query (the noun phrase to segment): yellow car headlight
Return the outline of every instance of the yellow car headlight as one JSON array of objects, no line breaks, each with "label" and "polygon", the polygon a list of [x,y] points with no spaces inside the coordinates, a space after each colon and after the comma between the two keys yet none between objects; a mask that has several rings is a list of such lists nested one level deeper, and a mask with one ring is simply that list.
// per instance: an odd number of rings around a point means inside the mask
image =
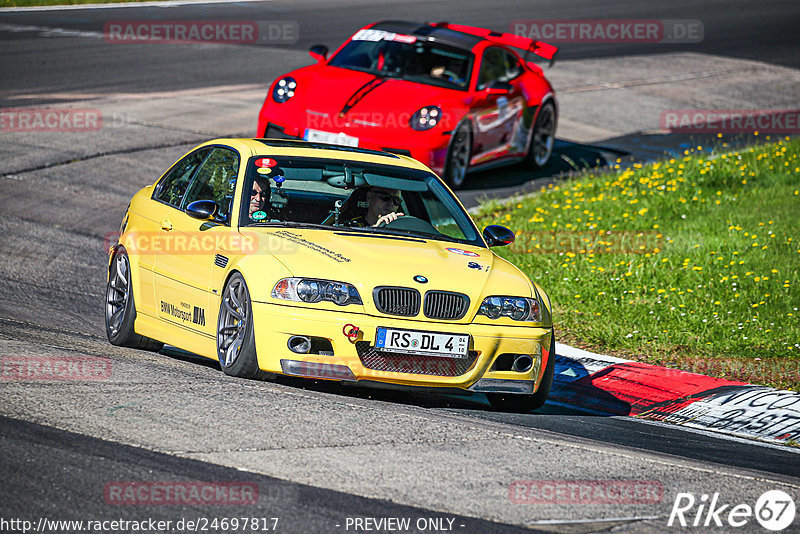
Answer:
[{"label": "yellow car headlight", "polygon": [[507,317],[517,321],[522,321],[541,322],[541,305],[537,299],[524,297],[502,296],[489,296],[484,299],[478,311],[478,315],[483,315],[491,319],[498,319],[502,317]]},{"label": "yellow car headlight", "polygon": [[284,300],[311,303],[323,301],[329,301],[342,306],[350,304],[363,304],[356,287],[347,283],[327,280],[306,278],[283,278],[275,284],[271,294],[273,298]]}]

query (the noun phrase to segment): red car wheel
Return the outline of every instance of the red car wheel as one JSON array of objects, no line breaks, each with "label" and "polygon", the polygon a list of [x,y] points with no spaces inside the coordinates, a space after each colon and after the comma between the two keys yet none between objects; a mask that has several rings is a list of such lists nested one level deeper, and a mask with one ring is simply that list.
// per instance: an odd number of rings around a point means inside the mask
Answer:
[{"label": "red car wheel", "polygon": [[555,141],[556,120],[556,113],[554,105],[551,101],[547,101],[542,106],[537,116],[534,126],[528,156],[530,162],[534,168],[540,168],[545,166],[550,159]]},{"label": "red car wheel", "polygon": [[461,189],[465,181],[469,166],[471,151],[471,131],[469,121],[462,121],[452,135],[450,146],[448,151],[447,160],[444,172],[444,179],[453,190]]}]

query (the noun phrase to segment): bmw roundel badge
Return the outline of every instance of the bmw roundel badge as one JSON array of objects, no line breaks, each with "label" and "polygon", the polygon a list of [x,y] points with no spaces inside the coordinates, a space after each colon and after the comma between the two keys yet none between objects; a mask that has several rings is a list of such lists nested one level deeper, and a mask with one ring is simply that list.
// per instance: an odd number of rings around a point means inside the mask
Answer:
[{"label": "bmw roundel badge", "polygon": [[419,283],[421,283],[423,284],[428,282],[428,280],[425,276],[419,275],[417,275],[413,277],[413,280]]}]

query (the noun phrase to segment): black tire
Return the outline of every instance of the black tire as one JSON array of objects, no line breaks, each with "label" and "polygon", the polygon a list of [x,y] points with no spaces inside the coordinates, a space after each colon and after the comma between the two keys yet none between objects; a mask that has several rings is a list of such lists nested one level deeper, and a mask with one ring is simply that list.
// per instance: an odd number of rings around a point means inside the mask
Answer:
[{"label": "black tire", "polygon": [[119,249],[112,260],[109,271],[105,307],[105,321],[107,337],[113,345],[153,351],[157,352],[163,347],[163,343],[138,334],[134,331],[134,325],[136,314],[134,299],[131,283],[130,263],[125,249]]},{"label": "black tire", "polygon": [[234,273],[229,279],[223,291],[219,310],[217,328],[217,352],[220,365],[225,374],[238,377],[264,380],[274,378],[273,374],[262,371],[258,365],[252,316],[252,306],[249,291],[243,276],[239,273]]},{"label": "black tire", "polygon": [[447,156],[444,172],[444,179],[451,189],[456,190],[460,189],[466,180],[471,154],[471,131],[470,124],[467,120],[463,120],[457,127],[453,133]]},{"label": "black tire", "polygon": [[508,412],[527,413],[543,406],[548,398],[554,377],[555,355],[555,335],[551,332],[550,352],[549,352],[547,365],[538,390],[534,394],[530,395],[491,393],[487,393],[487,397],[492,407],[498,410]]},{"label": "black tire", "polygon": [[551,157],[555,141],[555,133],[557,125],[557,113],[554,105],[552,101],[546,101],[541,107],[538,113],[534,124],[529,148],[527,158],[531,166],[535,169],[541,168],[547,165]]}]

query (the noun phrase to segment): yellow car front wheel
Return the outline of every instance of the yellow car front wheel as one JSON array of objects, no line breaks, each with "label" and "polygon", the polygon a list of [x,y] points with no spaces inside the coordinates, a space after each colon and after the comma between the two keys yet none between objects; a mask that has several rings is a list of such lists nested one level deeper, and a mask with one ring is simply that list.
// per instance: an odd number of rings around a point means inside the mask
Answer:
[{"label": "yellow car front wheel", "polygon": [[235,272],[230,278],[223,292],[218,316],[217,349],[219,362],[223,372],[229,375],[246,378],[263,379],[270,379],[273,375],[260,370],[257,360],[250,294],[245,281],[241,274]]}]

